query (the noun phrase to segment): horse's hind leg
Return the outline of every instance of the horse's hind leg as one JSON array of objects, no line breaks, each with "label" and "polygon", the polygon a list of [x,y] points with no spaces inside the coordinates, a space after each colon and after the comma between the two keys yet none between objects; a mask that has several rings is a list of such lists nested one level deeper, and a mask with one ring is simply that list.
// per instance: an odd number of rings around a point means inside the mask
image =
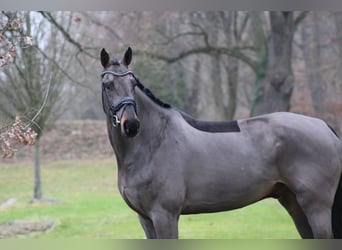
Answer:
[{"label": "horse's hind leg", "polygon": [[153,224],[152,220],[151,220],[148,218],[144,217],[140,215],[139,216],[139,220],[147,238],[150,239],[155,239],[156,237],[156,233]]},{"label": "horse's hind leg", "polygon": [[330,196],[328,191],[324,192],[325,188],[324,185],[318,186],[314,189],[309,189],[301,190],[296,192],[296,198],[310,225],[314,238],[319,238],[326,239],[333,238],[332,226],[331,211],[332,204],[333,202]]},{"label": "horse's hind leg", "polygon": [[301,237],[305,239],[309,238],[313,238],[313,233],[310,226],[307,218],[302,209],[298,203],[298,202],[295,195],[294,195],[285,185],[280,188],[282,190],[279,194],[278,199],[279,201],[282,205],[288,212],[292,218]]},{"label": "horse's hind leg", "polygon": [[[331,207],[328,207],[321,204],[320,205],[318,201],[312,201],[311,199],[311,204],[302,205],[304,213],[305,213],[313,233],[314,238],[319,239],[326,239],[333,238],[332,226],[331,219]],[[301,203],[300,199],[299,198],[299,203]]]}]

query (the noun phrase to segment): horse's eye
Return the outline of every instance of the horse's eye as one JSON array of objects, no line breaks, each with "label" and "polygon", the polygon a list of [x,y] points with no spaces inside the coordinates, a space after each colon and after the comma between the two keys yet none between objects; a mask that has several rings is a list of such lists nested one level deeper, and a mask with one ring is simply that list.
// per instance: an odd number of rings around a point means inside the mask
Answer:
[{"label": "horse's eye", "polygon": [[106,90],[111,90],[112,83],[110,82],[106,82],[108,83],[104,83],[104,86]]}]

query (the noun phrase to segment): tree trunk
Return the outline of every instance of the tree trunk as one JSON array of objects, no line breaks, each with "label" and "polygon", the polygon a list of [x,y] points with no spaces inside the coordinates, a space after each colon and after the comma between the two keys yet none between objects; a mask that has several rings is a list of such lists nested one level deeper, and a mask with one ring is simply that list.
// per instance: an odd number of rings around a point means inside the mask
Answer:
[{"label": "tree trunk", "polygon": [[237,106],[237,102],[238,84],[238,79],[239,67],[238,60],[235,58],[229,57],[227,60],[228,66],[227,64],[228,80],[228,103],[226,108],[225,106],[225,118],[229,120],[233,119],[234,118]]},{"label": "tree trunk", "polygon": [[[237,105],[238,77],[239,68],[239,64],[238,59],[233,57],[228,56],[224,57],[223,55],[222,60],[225,71],[227,74],[227,80],[222,82],[227,85],[227,89],[228,101],[222,100],[224,107],[224,119],[229,120],[233,119],[236,111]],[[237,26],[238,20],[238,16],[237,12],[231,11],[230,12],[224,11],[219,11],[219,15],[221,18],[224,33],[225,37],[225,44],[227,48],[233,47],[237,45],[241,42],[241,30]]]},{"label": "tree trunk", "polygon": [[338,11],[334,13],[335,24],[336,28],[336,36],[338,52],[338,55],[340,59],[339,61],[339,65],[338,65],[340,70],[337,71],[337,75],[336,79],[338,79],[338,84],[342,84],[342,45],[342,11]]},{"label": "tree trunk", "polygon": [[[216,120],[221,120],[225,118],[225,107],[223,101],[224,97],[223,92],[223,83],[221,73],[221,56],[215,53],[210,55],[208,69],[210,72],[210,77],[207,82],[208,86],[208,90],[204,90],[208,94],[212,93],[212,96],[207,96],[208,100],[203,100],[207,104],[202,106],[208,107],[205,111],[206,115],[205,119]],[[209,38],[209,41],[213,44],[218,44],[219,42],[218,26],[219,20],[218,12],[210,11],[206,13],[206,19],[208,23],[205,23],[206,30]]]},{"label": "tree trunk", "polygon": [[257,97],[255,100],[254,106],[251,112],[251,115],[258,115],[278,111],[288,111],[290,108],[290,100],[294,83],[294,79],[291,64],[292,40],[295,26],[293,20],[293,12],[276,12],[272,11],[269,16],[270,24],[270,39],[267,44],[268,60],[266,64],[266,73],[264,79],[257,80],[258,87],[257,88]]},{"label": "tree trunk", "polygon": [[40,200],[42,197],[41,185],[40,168],[40,139],[38,138],[35,144],[34,155],[34,194],[33,199],[36,200]]},{"label": "tree trunk", "polygon": [[[198,78],[188,76],[188,79],[185,81],[187,85],[186,98],[185,106],[185,110],[191,114],[192,116],[197,117],[199,114],[197,104],[198,106],[199,100],[199,91],[200,87],[198,86],[199,82],[198,83]],[[199,59],[196,58],[192,60],[194,61],[189,62],[193,68],[194,72],[199,73],[200,71],[200,63]],[[190,59],[185,59],[188,60]]]},{"label": "tree trunk", "polygon": [[320,56],[319,39],[319,35],[320,31],[318,26],[317,13],[314,13],[311,15],[312,19],[312,27],[306,27],[302,29],[302,37],[304,61],[305,61],[308,84],[311,96],[312,101],[312,105],[315,112],[315,116],[322,118],[322,106],[324,95],[324,90],[320,72],[320,65],[319,60]]},{"label": "tree trunk", "polygon": [[268,59],[267,42],[266,36],[263,27],[263,22],[261,18],[260,13],[256,12],[250,12],[251,26],[251,35],[253,38],[256,49],[257,47],[256,56],[257,60],[255,61],[256,66],[254,70],[255,75],[255,79],[253,87],[251,99],[250,116],[252,116],[258,113],[262,113],[264,108],[262,104],[264,83],[265,78]]},{"label": "tree trunk", "polygon": [[213,114],[215,115],[210,118],[220,120],[224,119],[225,108],[223,102],[223,94],[222,85],[221,70],[220,63],[221,65],[221,60],[220,55],[212,55],[210,59],[211,71],[210,73],[211,77],[210,81],[211,83],[212,92],[213,96],[208,98],[213,98],[213,106],[211,109]]}]

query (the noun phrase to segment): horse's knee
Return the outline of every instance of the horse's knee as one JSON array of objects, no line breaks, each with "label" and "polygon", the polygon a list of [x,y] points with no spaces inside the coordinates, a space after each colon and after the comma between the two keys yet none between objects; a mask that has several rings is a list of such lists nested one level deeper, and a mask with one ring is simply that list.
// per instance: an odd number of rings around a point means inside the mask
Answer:
[{"label": "horse's knee", "polygon": [[179,215],[174,215],[166,211],[159,211],[157,212],[153,212],[152,215],[152,219],[156,236],[157,238],[162,239],[174,239],[178,238],[178,223]]},{"label": "horse's knee", "polygon": [[156,233],[153,224],[152,220],[151,220],[148,218],[144,217],[140,215],[139,216],[139,220],[147,238],[150,239],[155,239],[156,237]]}]

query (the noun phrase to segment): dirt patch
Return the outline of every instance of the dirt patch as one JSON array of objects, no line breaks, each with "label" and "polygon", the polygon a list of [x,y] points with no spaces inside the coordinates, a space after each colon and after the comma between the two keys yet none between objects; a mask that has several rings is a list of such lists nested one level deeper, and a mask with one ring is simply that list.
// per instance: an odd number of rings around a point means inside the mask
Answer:
[{"label": "dirt patch", "polygon": [[53,230],[55,226],[56,222],[52,220],[42,220],[38,221],[15,221],[0,225],[0,238],[14,238],[19,236],[26,235],[35,234],[45,232],[49,230]]}]

